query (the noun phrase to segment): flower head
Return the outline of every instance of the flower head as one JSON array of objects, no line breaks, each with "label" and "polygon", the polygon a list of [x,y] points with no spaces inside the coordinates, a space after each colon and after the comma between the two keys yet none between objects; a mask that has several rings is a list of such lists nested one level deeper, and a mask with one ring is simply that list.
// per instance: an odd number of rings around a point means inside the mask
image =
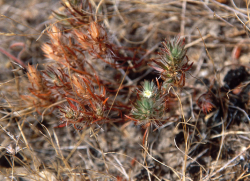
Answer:
[{"label": "flower head", "polygon": [[157,92],[157,88],[154,83],[155,82],[150,82],[146,80],[146,81],[143,82],[142,87],[142,91],[141,93],[142,97],[149,98],[150,98],[154,96],[159,92]]},{"label": "flower head", "polygon": [[185,44],[185,40],[184,39],[180,39],[179,35],[178,37],[175,38],[169,41],[166,41],[166,40],[162,43],[164,47],[164,48],[161,49],[162,52],[159,54],[162,54],[170,64],[177,64],[181,62],[182,62],[186,55],[187,50],[185,49],[184,48]]},{"label": "flower head", "polygon": [[165,110],[164,97],[161,92],[160,88],[159,88],[155,85],[153,81],[149,82],[150,81],[144,81],[142,85],[142,91],[139,90],[140,97],[139,95],[138,98],[132,109],[131,113],[132,117],[126,116],[127,117],[135,121],[137,125],[144,125],[153,124],[158,127],[161,123],[160,122],[162,119]]},{"label": "flower head", "polygon": [[[187,56],[186,55],[187,50],[184,47],[185,43],[183,39],[181,41],[180,37],[178,37],[171,40],[162,42],[163,46],[164,46],[159,53],[160,57],[159,59],[153,60],[153,61],[156,65],[157,66],[151,65],[151,66],[161,74],[161,78],[166,82],[164,83],[172,83],[175,85],[180,86],[184,86],[185,84],[185,72],[189,70],[192,66],[193,63],[189,64],[188,65],[189,60]],[[186,60],[186,62],[183,61]]]}]

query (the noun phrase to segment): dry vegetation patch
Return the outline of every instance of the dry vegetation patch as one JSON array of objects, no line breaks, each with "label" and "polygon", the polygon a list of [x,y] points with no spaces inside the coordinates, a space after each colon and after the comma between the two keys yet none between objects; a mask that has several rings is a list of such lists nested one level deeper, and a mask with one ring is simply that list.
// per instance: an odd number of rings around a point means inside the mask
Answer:
[{"label": "dry vegetation patch", "polygon": [[56,0],[14,1],[0,0],[0,33],[1,37],[0,60],[0,180],[115,180],[119,181],[138,180],[219,180],[250,180],[249,147],[250,135],[249,118],[249,61],[250,57],[249,20],[249,0],[175,0],[134,1],[84,0]]}]

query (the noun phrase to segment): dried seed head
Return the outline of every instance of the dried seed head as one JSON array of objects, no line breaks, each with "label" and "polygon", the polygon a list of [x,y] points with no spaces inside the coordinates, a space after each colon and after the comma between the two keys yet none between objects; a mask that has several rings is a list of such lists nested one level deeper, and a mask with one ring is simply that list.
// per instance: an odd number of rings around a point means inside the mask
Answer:
[{"label": "dried seed head", "polygon": [[58,46],[60,46],[60,42],[62,34],[59,29],[58,27],[54,26],[52,26],[51,31],[49,33],[50,38],[53,43]]},{"label": "dried seed head", "polygon": [[42,49],[45,54],[46,57],[50,59],[53,59],[54,56],[52,55],[54,54],[53,49],[49,44],[46,43],[42,45]]},{"label": "dried seed head", "polygon": [[43,88],[42,81],[42,77],[38,70],[37,69],[30,65],[28,65],[28,75],[27,73],[29,81],[31,82],[33,86],[35,86],[38,90],[42,90]]},{"label": "dried seed head", "polygon": [[214,98],[212,94],[209,91],[208,93],[202,94],[197,101],[197,104],[202,111],[206,114],[210,112],[210,110],[211,112],[213,108],[216,108],[216,106],[214,102]]},{"label": "dried seed head", "polygon": [[87,92],[85,87],[84,86],[83,82],[80,80],[80,78],[75,75],[74,74],[72,81],[73,84],[76,88],[77,93],[81,96],[85,96],[86,97]]},{"label": "dried seed head", "polygon": [[90,27],[90,28],[89,32],[91,36],[94,40],[98,40],[100,37],[100,33],[99,29],[100,29],[99,25],[95,22],[91,22]]}]

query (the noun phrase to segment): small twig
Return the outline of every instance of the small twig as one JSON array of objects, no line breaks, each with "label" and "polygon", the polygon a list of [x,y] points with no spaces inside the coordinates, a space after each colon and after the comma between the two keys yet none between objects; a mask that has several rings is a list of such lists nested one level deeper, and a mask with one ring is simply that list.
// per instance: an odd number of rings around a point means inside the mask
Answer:
[{"label": "small twig", "polygon": [[158,48],[161,43],[162,42],[158,42],[157,44],[152,47],[148,52],[147,50],[147,53],[140,58],[137,63],[138,64],[147,56],[151,53],[156,49]]},{"label": "small twig", "polygon": [[208,174],[204,179],[206,178],[206,180],[204,181],[210,180],[211,176],[212,177],[217,173],[221,172],[223,170],[230,164],[234,161],[245,152],[250,148],[250,145],[242,151],[240,153],[230,160],[225,164],[222,166],[224,167],[222,167],[211,175],[210,174],[210,178]]},{"label": "small twig", "polygon": [[246,29],[250,32],[250,30],[248,26],[240,19],[236,13],[235,14],[235,15],[239,21],[243,24]]},{"label": "small twig", "polygon": [[230,11],[233,11],[234,13],[238,13],[242,15],[243,17],[247,18],[248,16],[239,11],[234,9],[229,6],[227,6],[218,2],[215,0],[211,0],[213,4],[215,4],[226,9]]},{"label": "small twig", "polygon": [[176,147],[181,153],[185,155],[190,159],[195,162],[206,172],[207,172],[205,168],[198,162],[196,160],[189,156],[177,146],[176,141],[174,138],[174,142]]},{"label": "small twig", "polygon": [[[221,121],[222,125],[221,123],[222,127],[222,133],[221,131],[222,138],[221,139],[220,148],[218,154],[216,158],[215,164],[216,166],[218,162],[222,151],[222,147],[224,142],[225,137],[224,134],[224,125],[223,120],[221,117]],[[211,175],[214,171],[214,167],[212,167],[211,171]]]},{"label": "small twig", "polygon": [[0,46],[0,52],[1,52],[6,55],[6,56],[10,58],[21,65],[22,67],[27,68],[27,67],[24,63],[24,62],[12,55],[8,52],[2,48]]},{"label": "small twig", "polygon": [[43,123],[44,115],[48,109],[54,106],[58,105],[67,101],[68,100],[64,100],[57,102],[53,104],[52,104],[45,109],[42,114],[42,116],[41,123],[42,121]]},{"label": "small twig", "polygon": [[184,36],[185,32],[185,20],[186,8],[186,4],[187,4],[186,0],[184,0],[182,3],[182,9],[181,20],[182,18],[181,25],[181,36]]},{"label": "small twig", "polygon": [[[233,5],[235,9],[243,13],[249,13],[248,9],[242,9],[237,7],[234,1],[235,0],[231,0],[231,4]],[[246,2],[247,2],[247,1],[246,0]],[[248,3],[249,3],[249,2],[248,1]]]},{"label": "small twig", "polygon": [[222,136],[233,135],[250,135],[250,132],[238,131],[228,131],[230,132],[226,132],[219,134],[211,136],[211,139],[217,138]]},{"label": "small twig", "polygon": [[180,178],[179,174],[182,174],[180,173],[178,174],[177,172],[179,171],[176,171],[171,167],[167,165],[166,165],[155,158],[150,154],[149,154],[147,150],[142,146],[142,147],[147,154],[154,160],[164,166],[165,166],[173,171],[178,178],[180,179]]},{"label": "small twig", "polygon": [[250,119],[248,115],[245,110],[242,109],[236,106],[233,106],[229,105],[229,107],[236,109],[240,111],[245,115],[249,122],[250,124]]},{"label": "small twig", "polygon": [[99,21],[98,20],[97,18],[98,12],[98,11],[101,5],[104,1],[105,0],[101,0],[96,8],[95,17],[95,22]]},{"label": "small twig", "polygon": [[114,104],[116,97],[117,97],[123,83],[126,76],[128,72],[128,69],[127,69],[124,76],[123,77],[123,78],[120,84],[114,99],[108,112],[106,116],[106,118],[107,118]]},{"label": "small twig", "polygon": [[227,24],[232,27],[234,27],[234,25],[233,25],[222,18],[208,7],[207,4],[204,4],[205,7],[211,12],[212,12],[214,17],[217,17],[221,20]]},{"label": "small twig", "polygon": [[186,49],[193,46],[193,45],[197,44],[202,41],[207,39],[208,38],[212,36],[209,34],[208,34],[202,38],[200,38],[190,43],[185,45],[185,49]]}]

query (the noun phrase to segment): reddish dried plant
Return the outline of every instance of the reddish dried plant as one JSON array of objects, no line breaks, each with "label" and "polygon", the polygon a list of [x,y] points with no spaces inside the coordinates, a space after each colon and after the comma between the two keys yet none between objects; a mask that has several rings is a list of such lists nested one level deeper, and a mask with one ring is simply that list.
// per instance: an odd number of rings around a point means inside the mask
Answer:
[{"label": "reddish dried plant", "polygon": [[92,21],[94,20],[94,16],[95,14],[90,3],[86,0],[87,1],[78,2],[80,1],[67,1],[61,2],[65,10],[63,13],[61,13],[53,11],[53,12],[55,16],[59,21],[59,23],[66,27],[76,27],[83,26],[90,23],[90,21]]},{"label": "reddish dried plant", "polygon": [[115,105],[111,106],[112,105],[108,102],[108,98],[106,94],[106,90],[101,84],[97,76],[81,75],[77,73],[69,74],[68,69],[62,67],[48,66],[47,69],[41,72],[38,71],[33,67],[29,65],[28,68],[28,77],[33,87],[29,89],[33,96],[25,97],[31,100],[38,100],[46,103],[38,105],[44,107],[49,106],[54,103],[56,103],[56,100],[64,100],[67,102],[62,104],[53,106],[55,109],[59,110],[60,114],[61,123],[59,127],[63,127],[69,125],[73,125],[77,129],[82,129],[86,126],[89,126],[93,124],[103,123],[109,121],[108,111],[112,110],[112,116],[117,116],[112,120],[115,121],[120,120],[120,112]]},{"label": "reddish dried plant", "polygon": [[114,51],[113,48],[114,47],[110,42],[110,38],[108,38],[108,35],[104,28],[100,25],[95,22],[91,22],[88,27],[87,31],[83,31],[82,29],[76,29],[74,30],[75,38],[79,43],[81,45],[79,45],[82,50],[86,51],[94,58],[99,58],[105,62],[114,65],[112,62],[106,60],[116,56]]},{"label": "reddish dried plant", "polygon": [[50,42],[43,45],[42,48],[45,54],[45,56],[51,60],[55,61],[62,65],[67,66],[68,66],[72,69],[77,68],[81,70],[83,69],[83,63],[84,59],[80,61],[80,59],[84,58],[83,53],[79,52],[76,44],[72,43],[71,38],[69,38],[59,30],[59,28],[55,26],[52,26],[51,31],[47,31],[50,38]]},{"label": "reddish dried plant", "polygon": [[22,95],[21,98],[34,105],[35,108],[37,108],[37,110],[40,114],[39,108],[43,108],[48,106],[56,102],[57,98],[57,96],[45,85],[47,84],[46,80],[38,70],[34,67],[30,65],[29,64],[27,68],[28,72],[28,78],[31,84],[31,86],[29,89],[30,93],[34,96],[28,95]]},{"label": "reddish dried plant", "polygon": [[[99,84],[98,91],[93,87],[95,87],[91,82],[87,80],[87,77],[81,76],[74,76],[73,80],[74,88],[74,92],[78,96],[68,96],[64,97],[67,99],[67,104],[63,104],[62,106],[58,106],[61,114],[61,125],[58,127],[63,127],[69,125],[73,125],[75,129],[82,129],[86,126],[90,126],[93,124],[103,123],[109,121],[108,112],[109,110],[116,111],[115,107],[111,107],[108,101],[108,97],[106,97],[106,90]],[[97,79],[95,80],[99,83]],[[118,117],[119,112],[117,112]]]},{"label": "reddish dried plant", "polygon": [[[88,9],[90,13],[81,14],[80,7],[69,2],[65,5],[66,11],[66,16],[71,16],[75,17],[80,14],[87,17],[81,18],[67,18],[68,26],[73,28],[66,30],[54,25],[48,31],[50,42],[44,44],[42,48],[47,58],[51,61],[51,65],[47,66],[44,71],[39,71],[29,65],[28,72],[28,77],[33,87],[29,89],[33,96],[23,96],[24,99],[31,100],[34,105],[41,108],[45,108],[51,106],[60,112],[61,126],[72,125],[78,130],[91,125],[110,121],[108,113],[112,110],[112,121],[121,120],[121,112],[126,106],[119,104],[119,110],[115,102],[110,104],[105,87],[105,85],[111,85],[112,80],[104,79],[100,72],[95,70],[99,63],[105,63],[113,67],[117,68],[118,51],[112,44],[105,28],[95,21],[93,21],[92,7],[88,3]],[[109,96],[113,96],[113,92],[109,92]],[[56,103],[64,101],[63,104]],[[81,26],[76,28],[77,24]]]},{"label": "reddish dried plant", "polygon": [[[72,54],[80,54],[85,55],[87,52],[90,59],[98,59],[102,62],[104,62],[114,68],[131,69],[135,68],[144,62],[140,60],[140,56],[144,55],[147,51],[140,48],[132,49],[133,48],[120,47],[113,43],[111,38],[107,30],[103,25],[103,20],[101,15],[95,16],[95,12],[91,5],[88,1],[82,2],[68,2],[62,3],[65,8],[65,12],[63,13],[53,12],[60,21],[67,29],[63,28],[61,29],[70,36],[76,42],[71,49],[74,53]],[[127,51],[126,55],[121,53],[121,48],[123,52],[125,50]],[[66,45],[70,43],[72,42],[66,42]],[[128,65],[128,60],[130,61],[129,66]]]},{"label": "reddish dried plant", "polygon": [[211,92],[207,92],[207,93],[201,95],[197,101],[197,104],[202,111],[206,114],[210,112],[210,110],[211,112],[213,108],[217,108],[216,107],[213,94]]}]

